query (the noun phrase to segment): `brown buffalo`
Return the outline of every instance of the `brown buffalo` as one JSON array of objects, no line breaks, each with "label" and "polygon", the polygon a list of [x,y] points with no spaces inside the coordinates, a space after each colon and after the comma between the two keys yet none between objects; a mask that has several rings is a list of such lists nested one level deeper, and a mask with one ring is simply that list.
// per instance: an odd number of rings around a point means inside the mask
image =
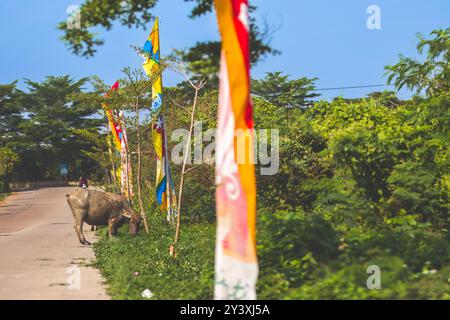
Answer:
[{"label": "brown buffalo", "polygon": [[74,226],[81,244],[90,245],[91,243],[86,240],[83,234],[82,228],[84,222],[94,226],[108,225],[108,232],[110,237],[115,236],[119,227],[128,222],[130,227],[130,234],[135,235],[138,233],[141,220],[141,216],[136,213],[130,206],[125,197],[111,193],[96,190],[78,189],[66,195],[68,203],[71,209],[74,219]]}]

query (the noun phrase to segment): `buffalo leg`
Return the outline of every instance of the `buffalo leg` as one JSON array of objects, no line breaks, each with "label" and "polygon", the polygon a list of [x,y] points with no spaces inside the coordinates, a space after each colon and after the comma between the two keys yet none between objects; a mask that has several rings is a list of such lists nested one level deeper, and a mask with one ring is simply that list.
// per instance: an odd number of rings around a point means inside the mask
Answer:
[{"label": "buffalo leg", "polygon": [[84,245],[91,245],[91,243],[85,239],[82,229],[83,225],[83,220],[84,216],[85,215],[80,212],[79,213],[75,215],[75,229],[79,238],[80,243]]},{"label": "buffalo leg", "polygon": [[117,230],[119,222],[119,220],[117,217],[113,217],[109,219],[108,224],[108,232],[110,237],[113,237],[117,235]]}]

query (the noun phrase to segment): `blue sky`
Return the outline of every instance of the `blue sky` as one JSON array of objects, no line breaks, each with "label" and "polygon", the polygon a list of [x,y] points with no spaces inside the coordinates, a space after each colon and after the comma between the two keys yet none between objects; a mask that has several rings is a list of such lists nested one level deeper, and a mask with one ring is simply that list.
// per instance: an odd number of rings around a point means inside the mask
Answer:
[{"label": "blue sky", "polygon": [[[318,77],[317,88],[380,84],[385,83],[383,66],[397,62],[399,53],[409,56],[417,56],[415,49],[417,33],[428,34],[432,29],[449,27],[450,17],[450,0],[347,0],[343,1],[325,0],[285,0],[281,1],[263,0],[253,0],[252,3],[259,7],[255,17],[276,29],[271,44],[283,54],[270,57],[259,63],[252,71],[252,77],[259,78],[269,71],[283,71],[294,77]],[[0,0],[0,84],[8,83],[18,79],[28,78],[35,81],[41,81],[48,75],[71,74],[75,79],[95,74],[111,84],[121,75],[120,69],[127,66],[140,67],[142,61],[129,45],[143,45],[148,31],[116,26],[109,32],[99,29],[100,37],[105,40],[105,45],[99,47],[95,57],[88,59],[72,55],[59,38],[61,34],[56,28],[57,23],[66,19],[66,9],[72,4],[81,4],[82,0]],[[153,13],[160,17],[162,54],[168,53],[174,48],[186,48],[198,41],[217,39],[218,35],[215,18],[212,14],[193,20],[186,17],[193,5],[182,0],[160,0]],[[381,30],[370,30],[366,27],[367,7],[373,4],[381,8]],[[322,91],[323,98],[328,99],[340,95],[347,97],[359,97],[375,89]],[[173,85],[183,79],[168,70],[164,76],[165,85]],[[399,95],[405,99],[410,93],[404,90]]]}]

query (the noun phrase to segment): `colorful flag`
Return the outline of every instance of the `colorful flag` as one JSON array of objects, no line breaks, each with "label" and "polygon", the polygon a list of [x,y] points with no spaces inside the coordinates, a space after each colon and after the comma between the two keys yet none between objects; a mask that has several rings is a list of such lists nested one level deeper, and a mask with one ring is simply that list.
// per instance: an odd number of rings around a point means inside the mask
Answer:
[{"label": "colorful flag", "polygon": [[133,185],[132,181],[133,181],[131,162],[131,158],[128,149],[128,142],[126,129],[124,121],[124,117],[121,111],[118,116],[120,127],[121,125],[121,153],[120,151],[121,157],[121,171],[120,169],[121,177],[121,192],[127,199],[131,200],[134,196]]},{"label": "colorful flag", "polygon": [[156,180],[156,193],[157,199],[159,204],[163,205],[163,196],[166,190],[167,183],[166,182],[166,178],[164,160],[165,155],[164,151],[164,135],[163,133],[164,129],[163,124],[163,120],[161,116],[158,116],[157,121],[153,124],[152,133],[153,143],[156,154],[157,159]]},{"label": "colorful flag", "polygon": [[153,124],[152,133],[154,147],[157,157],[156,197],[158,202],[161,206],[161,210],[167,211],[167,219],[173,222],[176,215],[176,199],[174,187],[170,172],[168,158],[166,155],[167,146],[166,129],[164,116],[161,112],[162,101],[162,77],[160,67],[159,24],[157,17],[151,32],[142,50],[149,55],[143,65],[144,70],[149,77],[153,78],[152,91],[152,110],[159,113],[156,122]]},{"label": "colorful flag", "polygon": [[218,125],[216,141],[216,200],[217,222],[215,272],[215,288],[214,293],[215,299],[256,299],[256,293],[255,289],[258,273],[258,266],[256,252],[255,222],[256,218],[256,190],[253,155],[253,131],[252,108],[250,97],[249,55],[249,33],[248,0],[214,0],[222,42],[218,120]]},{"label": "colorful flag", "polygon": [[[129,199],[130,199],[134,196],[133,190],[132,177],[131,160],[128,151],[128,142],[124,123],[123,114],[111,109],[106,102],[102,104],[102,106],[106,113],[116,149],[120,153],[121,159],[121,165],[115,174],[120,178],[121,186],[121,193]],[[120,82],[116,81],[109,91],[105,94],[105,98],[109,98],[109,93],[114,90],[118,90]]]},{"label": "colorful flag", "polygon": [[162,104],[162,77],[160,73],[160,57],[159,24],[157,17],[149,36],[143,47],[143,51],[149,55],[143,65],[144,70],[149,77],[155,77],[152,87],[152,110],[157,111],[161,108]]},{"label": "colorful flag", "polygon": [[[120,153],[121,149],[121,138],[122,130],[118,121],[117,117],[114,117],[113,112],[109,107],[107,103],[106,102],[102,104],[102,106],[108,119],[109,126],[112,133],[113,138],[116,148]],[[119,83],[117,80],[112,87],[111,86],[110,92],[119,88]],[[109,92],[105,94],[105,98],[108,98],[109,94]]]},{"label": "colorful flag", "polygon": [[165,129],[165,123],[164,116],[160,114],[153,126],[152,134],[154,147],[157,158],[156,194],[157,200],[161,207],[161,211],[167,211],[167,219],[173,222],[174,218],[176,215],[176,197],[172,179],[171,178],[170,169],[166,153],[167,147],[167,141]]}]

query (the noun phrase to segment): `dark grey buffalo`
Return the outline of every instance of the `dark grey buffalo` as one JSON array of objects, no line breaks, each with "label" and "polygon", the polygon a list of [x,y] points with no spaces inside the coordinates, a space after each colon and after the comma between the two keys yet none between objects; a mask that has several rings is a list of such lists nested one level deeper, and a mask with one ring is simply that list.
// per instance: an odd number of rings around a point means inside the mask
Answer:
[{"label": "dark grey buffalo", "polygon": [[128,222],[130,227],[130,234],[135,235],[138,233],[141,220],[141,216],[136,213],[130,206],[124,196],[101,191],[84,189],[78,189],[66,195],[68,203],[73,214],[74,220],[74,226],[81,244],[90,245],[91,243],[86,240],[83,234],[82,228],[84,222],[94,226],[108,225],[108,232],[110,237],[115,236],[119,227]]}]

